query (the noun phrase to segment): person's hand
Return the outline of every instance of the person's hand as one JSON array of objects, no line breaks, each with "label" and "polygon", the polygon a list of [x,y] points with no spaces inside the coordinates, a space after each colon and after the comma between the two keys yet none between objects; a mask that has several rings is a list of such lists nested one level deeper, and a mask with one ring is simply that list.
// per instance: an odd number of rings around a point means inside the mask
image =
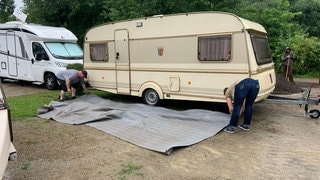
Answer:
[{"label": "person's hand", "polygon": [[291,58],[291,56],[289,55],[287,55],[287,58]]},{"label": "person's hand", "polygon": [[233,111],[233,107],[229,107],[229,112],[231,115]]},{"label": "person's hand", "polygon": [[70,94],[71,92],[71,88],[68,88],[67,90]]}]

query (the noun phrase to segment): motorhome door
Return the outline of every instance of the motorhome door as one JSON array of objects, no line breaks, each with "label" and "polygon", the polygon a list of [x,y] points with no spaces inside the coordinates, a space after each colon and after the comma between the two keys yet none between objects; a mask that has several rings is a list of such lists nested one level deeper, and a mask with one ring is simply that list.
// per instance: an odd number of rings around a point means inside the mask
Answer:
[{"label": "motorhome door", "polygon": [[14,76],[15,78],[18,74],[17,73],[17,63],[16,50],[15,46],[16,48],[15,42],[16,44],[15,36],[14,32],[7,31],[9,32],[6,33],[7,43],[7,50],[8,54],[7,58],[8,66],[8,72],[9,76]]},{"label": "motorhome door", "polygon": [[115,40],[116,60],[115,59],[116,67],[116,78],[117,92],[120,94],[130,94],[130,73],[129,60],[128,39],[129,34],[127,30],[116,30],[115,33]]}]

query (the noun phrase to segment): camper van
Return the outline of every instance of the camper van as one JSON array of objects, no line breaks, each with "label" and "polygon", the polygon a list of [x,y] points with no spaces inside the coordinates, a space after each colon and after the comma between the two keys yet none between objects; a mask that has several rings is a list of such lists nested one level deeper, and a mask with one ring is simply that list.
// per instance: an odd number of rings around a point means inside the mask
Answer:
[{"label": "camper van", "polygon": [[194,13],[167,15],[162,15],[99,25],[88,30],[85,36],[84,49],[84,67],[88,72],[88,81],[93,88],[118,94],[137,96],[141,97],[146,104],[155,105],[165,99],[202,101],[213,102],[225,102],[223,90],[235,81],[248,77],[258,80],[260,84],[260,90],[256,102],[267,98],[274,89],[276,81],[275,72],[267,37],[267,32],[260,24],[244,19],[233,14],[222,12],[201,12]]},{"label": "camper van", "polygon": [[17,156],[16,150],[12,143],[13,139],[12,127],[11,122],[10,110],[4,94],[3,88],[1,82],[0,83],[0,117],[1,115],[0,122],[0,180],[3,179],[4,173],[5,172],[8,161],[9,160],[14,160],[18,157]]},{"label": "camper van", "polygon": [[66,69],[67,64],[76,63],[83,63],[83,51],[77,44],[77,38],[72,32],[62,27],[52,27],[33,24],[29,24],[22,22],[15,21],[13,22],[8,22],[0,25],[0,76],[1,80],[6,79],[6,78],[24,81],[29,81],[38,84],[44,84],[49,89],[54,89],[57,85],[56,74],[59,70]]}]

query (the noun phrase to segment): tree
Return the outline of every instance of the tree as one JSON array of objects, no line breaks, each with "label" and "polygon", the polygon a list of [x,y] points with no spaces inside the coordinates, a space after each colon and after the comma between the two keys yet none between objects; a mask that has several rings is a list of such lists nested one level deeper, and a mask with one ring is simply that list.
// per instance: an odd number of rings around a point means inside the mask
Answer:
[{"label": "tree", "polygon": [[[273,59],[276,64],[276,68],[279,72],[281,69],[281,55],[286,46],[290,46],[293,51],[299,53],[299,46],[293,46],[296,41],[297,37],[305,37],[304,40],[308,39],[308,36],[303,29],[298,23],[294,21],[294,17],[299,16],[302,12],[290,12],[290,2],[287,0],[283,0],[279,1],[277,0],[261,1],[247,0],[242,2],[236,10],[240,16],[245,18],[259,23],[263,25],[268,33],[269,41],[271,47]],[[303,65],[299,62],[305,62],[305,56],[300,56],[296,66]],[[298,39],[302,40],[301,38]]]},{"label": "tree", "polygon": [[84,35],[87,29],[95,25],[105,22],[101,15],[104,11],[104,7],[105,1],[85,0],[87,1],[79,0],[75,0],[70,2],[69,0],[54,0],[56,1],[48,0],[23,0],[26,6],[25,10],[28,14],[27,22],[36,23],[44,25],[55,26],[61,26],[65,27],[73,32],[77,36],[79,40],[79,44],[82,45],[83,41]]},{"label": "tree", "polygon": [[0,3],[0,22],[2,22],[3,23],[14,19],[14,17],[12,15],[14,11],[15,6],[14,5],[14,0],[1,0]]},{"label": "tree", "polygon": [[320,1],[318,0],[301,0],[297,1],[293,1],[292,3],[291,10],[293,12],[302,12],[295,16],[293,20],[302,25],[303,28],[308,32],[310,36],[319,37],[320,37],[319,28],[320,30],[320,21],[317,20],[320,18]]},{"label": "tree", "polygon": [[24,2],[26,6],[25,10],[28,14],[27,22],[37,23],[45,25],[58,26],[65,26],[66,21],[67,23],[68,15],[72,9],[72,4],[67,0],[58,0],[54,1],[48,0],[24,0]]}]

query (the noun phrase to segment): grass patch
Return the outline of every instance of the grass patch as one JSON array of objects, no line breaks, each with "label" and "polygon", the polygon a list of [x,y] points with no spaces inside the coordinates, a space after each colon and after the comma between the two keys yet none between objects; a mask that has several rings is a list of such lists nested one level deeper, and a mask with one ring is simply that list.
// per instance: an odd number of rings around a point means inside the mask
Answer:
[{"label": "grass patch", "polygon": [[39,142],[34,140],[29,140],[26,142],[27,145],[31,145],[36,144]]},{"label": "grass patch", "polygon": [[36,94],[30,95],[26,95],[14,97],[8,97],[7,100],[10,108],[11,114],[11,116],[13,120],[31,117],[35,117],[36,115],[36,110],[42,106],[54,100],[57,100],[59,93],[59,91],[51,91],[49,92]]},{"label": "grass patch", "polygon": [[138,176],[140,177],[144,177],[144,174],[138,171],[141,170],[143,166],[141,165],[129,164],[127,165],[122,165],[122,168],[119,173],[120,177],[121,180],[125,180],[127,176],[132,175]]},{"label": "grass patch", "polygon": [[28,157],[27,160],[28,161],[25,161],[22,165],[21,169],[23,170],[27,170],[30,166],[31,165],[31,161],[33,161],[33,158],[32,157]]},{"label": "grass patch", "polygon": [[[12,120],[16,120],[28,118],[36,116],[36,112],[38,108],[42,107],[44,105],[48,104],[52,101],[57,100],[60,93],[60,90],[53,90],[55,91],[50,91],[48,92],[29,95],[26,95],[14,97],[7,97],[7,99],[11,113]],[[107,92],[91,89],[90,88],[90,93],[95,94],[103,98],[111,99],[116,100],[120,100],[121,102],[121,96],[112,94]],[[80,92],[76,94],[79,96],[84,95],[82,94],[84,93]]]}]

